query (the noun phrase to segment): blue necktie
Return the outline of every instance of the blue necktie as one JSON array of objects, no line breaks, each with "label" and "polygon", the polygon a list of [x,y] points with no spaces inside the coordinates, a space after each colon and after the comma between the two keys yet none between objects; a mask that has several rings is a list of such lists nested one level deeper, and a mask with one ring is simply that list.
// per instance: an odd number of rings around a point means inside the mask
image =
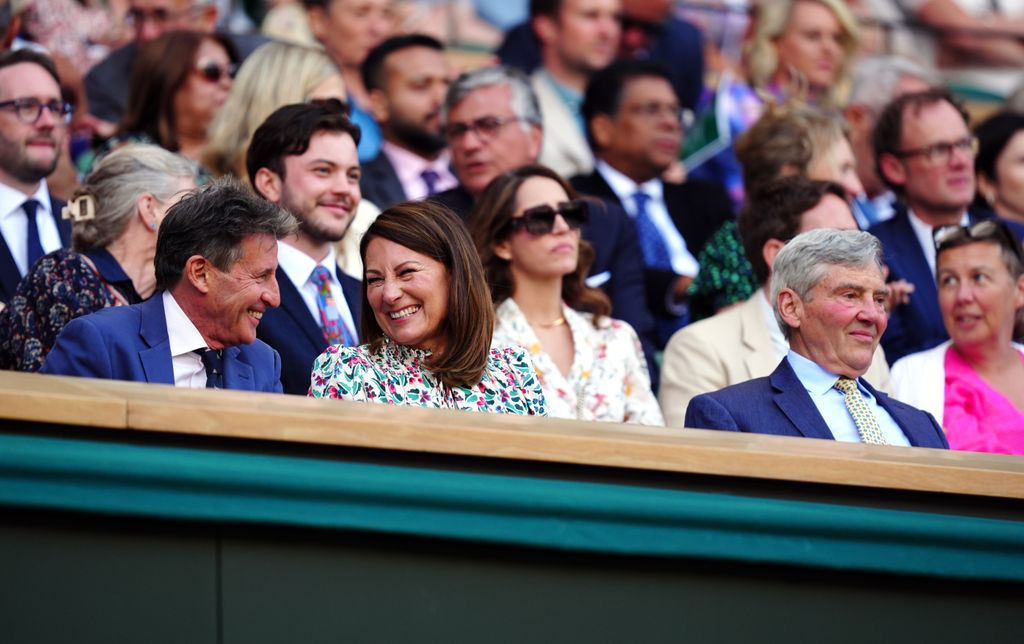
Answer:
[{"label": "blue necktie", "polygon": [[22,207],[27,217],[27,232],[26,236],[27,260],[27,270],[30,271],[32,267],[44,254],[40,239],[38,225],[36,217],[37,211],[39,204],[35,199],[25,201]]},{"label": "blue necktie", "polygon": [[632,197],[636,206],[636,223],[639,240],[645,263],[649,267],[657,269],[672,270],[671,256],[665,241],[650,215],[647,205],[651,198],[647,193],[637,191]]},{"label": "blue necktie", "polygon": [[354,339],[341,317],[330,289],[331,277],[328,269],[318,265],[314,270],[310,278],[318,290],[317,297],[317,303],[325,338],[329,345],[342,343],[346,346],[355,346]]},{"label": "blue necktie", "polygon": [[437,194],[437,184],[440,179],[440,175],[436,172],[428,168],[422,171],[421,176],[427,188],[427,196],[429,197]]},{"label": "blue necktie", "polygon": [[221,351],[210,349],[198,349],[194,352],[199,354],[205,369],[207,376],[206,388],[224,389],[223,363]]}]

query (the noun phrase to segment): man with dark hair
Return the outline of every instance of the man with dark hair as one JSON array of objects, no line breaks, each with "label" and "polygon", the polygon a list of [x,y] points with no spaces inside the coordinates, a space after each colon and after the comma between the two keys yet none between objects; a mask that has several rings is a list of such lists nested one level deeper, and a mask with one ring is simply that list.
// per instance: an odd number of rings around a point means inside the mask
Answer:
[{"label": "man with dark hair", "polygon": [[621,0],[531,0],[531,24],[540,47],[541,66],[532,74],[531,80],[540,105],[545,131],[539,162],[567,177],[592,172],[593,156],[586,142],[584,125],[580,109],[586,84],[593,73],[608,66],[617,57],[620,35]]},{"label": "man with dark hair", "polygon": [[60,215],[63,204],[49,193],[46,178],[56,169],[73,109],[63,100],[54,63],[44,55],[28,49],[0,53],[0,239],[0,303],[6,303],[14,294],[20,281],[39,257],[70,244],[70,226]]},{"label": "man with dark hair", "polygon": [[[740,232],[746,253],[762,288],[745,302],[682,329],[672,336],[665,350],[659,399],[667,424],[681,426],[687,405],[694,396],[769,374],[788,351],[788,344],[777,324],[769,298],[771,268],[776,255],[786,243],[798,234],[819,228],[857,229],[842,186],[831,182],[813,181],[798,176],[778,181],[748,197],[739,217]],[[867,375],[881,390],[889,391],[889,374],[883,351],[879,348]]]},{"label": "man with dark hair", "polygon": [[364,165],[360,185],[363,197],[383,209],[402,201],[427,197],[456,186],[458,181],[450,169],[450,159],[441,129],[441,106],[450,81],[450,72],[442,43],[431,37],[419,33],[389,38],[372,50],[363,65],[363,81],[369,95],[369,110],[381,128],[383,139],[380,154]]},{"label": "man with dark hair", "polygon": [[671,335],[688,321],[687,289],[699,270],[696,257],[711,235],[732,216],[732,205],[723,189],[719,185],[693,180],[680,184],[664,182],[660,177],[678,157],[683,135],[680,104],[665,69],[654,62],[629,60],[617,62],[594,75],[587,87],[583,108],[588,140],[596,156],[595,171],[589,175],[572,178],[572,183],[580,192],[604,199],[624,208],[636,223],[646,271],[647,300],[658,319],[659,346],[664,346]]},{"label": "man with dark hair", "polygon": [[282,306],[266,313],[258,329],[258,336],[281,354],[283,366],[281,380],[285,393],[305,395],[309,389],[312,363],[331,344],[358,345],[357,323],[363,296],[360,280],[343,273],[338,266],[335,245],[347,232],[360,200],[360,167],[357,156],[360,129],[343,114],[336,100],[283,106],[270,115],[255,132],[247,154],[247,172],[257,194],[289,211],[299,223],[296,233],[279,240],[277,278]]},{"label": "man with dark hair", "polygon": [[686,427],[814,438],[866,444],[949,448],[943,431],[930,414],[892,399],[872,386],[863,376],[876,358],[876,350],[887,321],[885,305],[889,294],[883,278],[881,243],[866,231],[823,228],[802,233],[786,244],[777,254],[772,268],[771,295],[776,322],[788,342],[788,351],[771,374],[697,396],[688,403],[684,423]]},{"label": "man with dark hair", "polygon": [[[974,163],[976,140],[969,130],[967,114],[945,89],[934,89],[900,96],[887,106],[879,116],[874,135],[874,143],[878,175],[900,199],[892,218],[868,229],[883,242],[890,279],[898,284],[911,284],[910,292],[895,299],[890,314],[888,328],[882,340],[890,364],[907,354],[933,347],[949,338],[938,305],[938,293],[935,280],[935,250],[931,232],[935,227],[951,224],[969,225],[994,216],[991,212],[967,210],[975,195]],[[1024,233],[1024,226],[1007,222],[1019,240]]]},{"label": "man with dark hair", "polygon": [[42,368],[41,373],[167,384],[188,388],[218,388],[281,392],[279,354],[255,337],[262,316],[280,303],[275,271],[277,264],[277,239],[295,232],[295,221],[288,213],[258,197],[234,180],[211,183],[170,208],[160,227],[154,261],[158,293],[143,303],[125,307],[112,307],[73,320],[60,333]]}]

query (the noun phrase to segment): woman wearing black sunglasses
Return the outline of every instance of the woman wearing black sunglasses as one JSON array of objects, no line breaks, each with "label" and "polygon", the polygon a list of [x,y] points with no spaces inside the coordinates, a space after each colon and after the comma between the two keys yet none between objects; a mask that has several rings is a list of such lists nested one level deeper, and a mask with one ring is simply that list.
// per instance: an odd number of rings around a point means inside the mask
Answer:
[{"label": "woman wearing black sunglasses", "polygon": [[662,414],[651,389],[646,364],[635,331],[627,324],[609,317],[611,306],[605,293],[586,285],[585,280],[594,250],[582,239],[580,230],[587,221],[591,204],[580,200],[566,181],[547,167],[532,165],[510,171],[494,179],[484,191],[470,218],[470,229],[485,270],[497,315],[493,346],[522,345],[531,353],[552,416],[588,420],[664,425]]},{"label": "woman wearing black sunglasses", "polygon": [[932,349],[910,355],[896,362],[892,370],[893,394],[902,401],[930,412],[944,428],[951,448],[972,451],[1024,454],[1024,346],[1013,342],[1015,327],[1024,305],[1024,261],[1020,246],[1003,222],[991,218],[966,227],[954,225],[937,228],[934,232],[939,305],[950,340]]}]

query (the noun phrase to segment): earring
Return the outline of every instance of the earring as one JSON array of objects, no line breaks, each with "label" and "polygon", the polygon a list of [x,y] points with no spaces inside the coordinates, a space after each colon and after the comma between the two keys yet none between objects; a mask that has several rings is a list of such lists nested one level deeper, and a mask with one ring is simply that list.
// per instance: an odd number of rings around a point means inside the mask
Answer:
[{"label": "earring", "polygon": [[149,225],[150,229],[154,231],[157,229],[157,224],[154,222]]}]

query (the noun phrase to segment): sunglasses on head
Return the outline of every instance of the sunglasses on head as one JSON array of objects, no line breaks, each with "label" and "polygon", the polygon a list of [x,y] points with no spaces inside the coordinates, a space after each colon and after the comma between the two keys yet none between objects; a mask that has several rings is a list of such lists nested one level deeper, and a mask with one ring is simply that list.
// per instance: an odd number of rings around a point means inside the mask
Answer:
[{"label": "sunglasses on head", "polygon": [[506,224],[505,231],[506,235],[523,228],[532,235],[542,235],[551,233],[554,227],[556,216],[560,214],[570,230],[577,230],[587,223],[589,214],[586,202],[578,200],[559,203],[557,209],[547,205],[542,205],[526,209],[521,217],[513,218]]},{"label": "sunglasses on head", "polygon": [[1003,222],[996,219],[986,219],[968,226],[948,225],[938,227],[933,230],[933,239],[937,252],[969,243],[975,241],[994,241],[1005,247],[1010,248],[1020,259],[1024,260],[1024,252],[1013,234]]},{"label": "sunglasses on head", "polygon": [[238,66],[232,63],[224,66],[212,61],[201,61],[196,65],[196,69],[203,78],[212,83],[218,83],[225,75],[232,80],[236,74]]}]

